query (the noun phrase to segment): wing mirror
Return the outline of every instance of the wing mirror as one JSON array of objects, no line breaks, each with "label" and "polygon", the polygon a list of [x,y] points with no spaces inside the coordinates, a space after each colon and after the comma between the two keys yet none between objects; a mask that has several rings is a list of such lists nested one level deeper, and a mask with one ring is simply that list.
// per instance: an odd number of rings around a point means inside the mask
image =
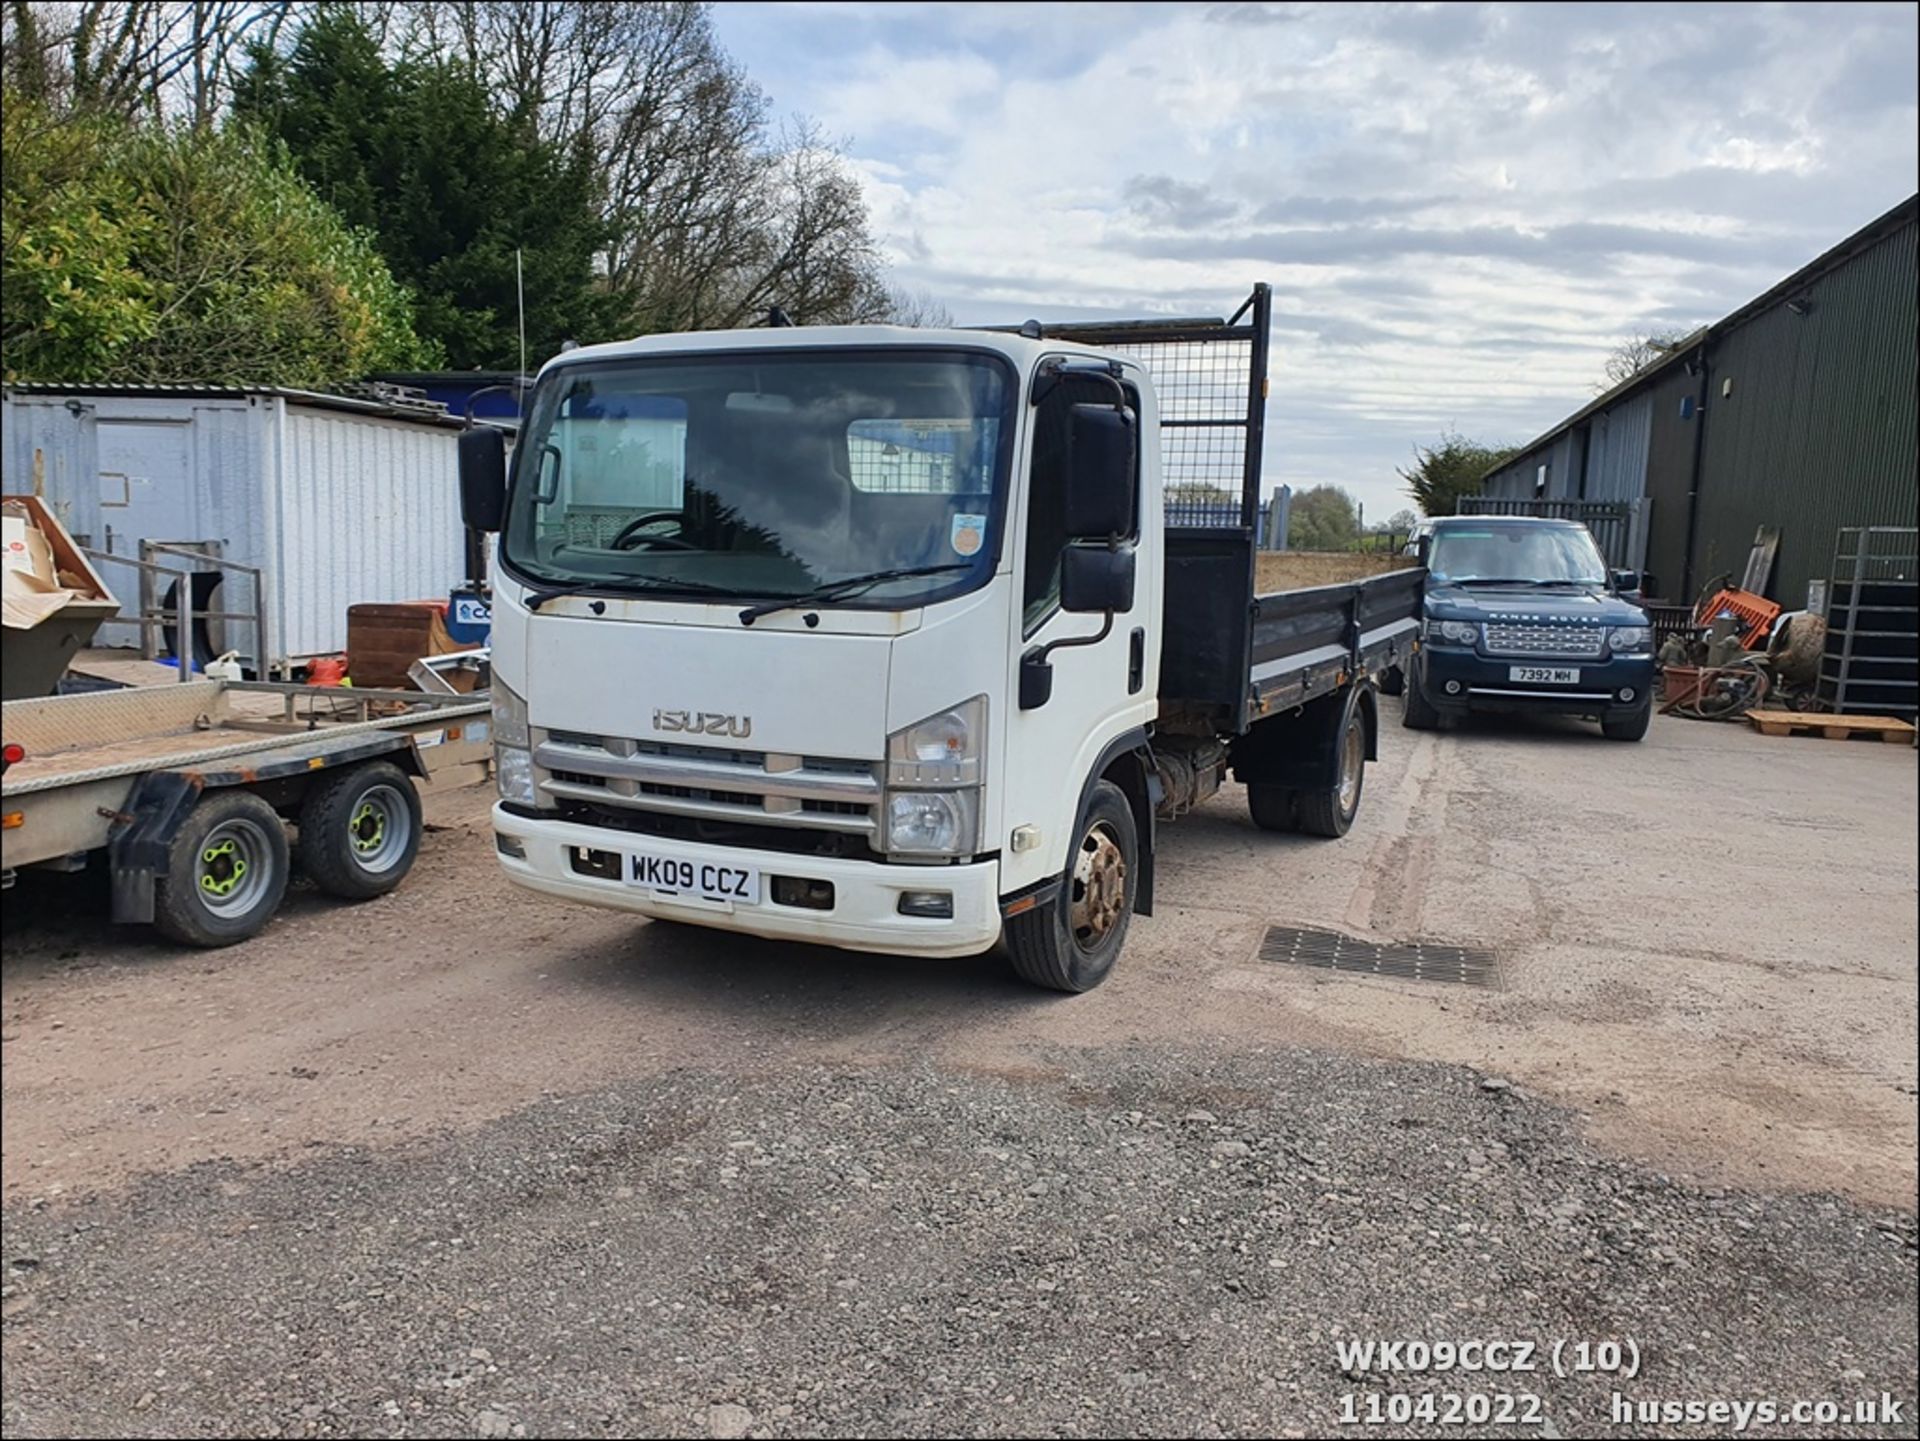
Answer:
[{"label": "wing mirror", "polygon": [[1080,403],[1070,409],[1066,496],[1066,529],[1071,540],[1107,540],[1130,536],[1135,529],[1134,506],[1137,442],[1137,419],[1132,409],[1106,404]]},{"label": "wing mirror", "polygon": [[480,424],[463,431],[458,438],[458,462],[462,515],[465,526],[475,531],[499,532],[504,517],[506,494],[506,469],[504,433],[493,425]]},{"label": "wing mirror", "polygon": [[1061,610],[1071,613],[1107,613],[1128,611],[1132,608],[1135,579],[1135,553],[1132,549],[1112,550],[1103,547],[1069,545],[1062,555]]},{"label": "wing mirror", "polygon": [[1631,569],[1616,569],[1611,572],[1611,580],[1614,590],[1624,596],[1637,595],[1642,591],[1642,573]]}]

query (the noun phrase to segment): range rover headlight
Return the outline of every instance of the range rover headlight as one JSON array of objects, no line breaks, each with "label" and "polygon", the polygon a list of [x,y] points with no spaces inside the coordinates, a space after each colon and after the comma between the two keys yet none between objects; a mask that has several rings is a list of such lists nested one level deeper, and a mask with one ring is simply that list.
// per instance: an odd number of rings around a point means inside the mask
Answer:
[{"label": "range rover headlight", "polygon": [[1652,635],[1650,627],[1644,626],[1613,627],[1609,633],[1609,647],[1616,654],[1644,653],[1650,648]]},{"label": "range rover headlight", "polygon": [[1479,624],[1472,622],[1443,620],[1430,623],[1429,637],[1446,644],[1474,646],[1479,638]]}]

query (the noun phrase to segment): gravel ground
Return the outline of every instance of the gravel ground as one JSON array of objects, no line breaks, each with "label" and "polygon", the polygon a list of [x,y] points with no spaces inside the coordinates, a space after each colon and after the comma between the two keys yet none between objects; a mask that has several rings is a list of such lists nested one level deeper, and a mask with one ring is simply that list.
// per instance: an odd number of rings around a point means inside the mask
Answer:
[{"label": "gravel ground", "polygon": [[[6,1221],[5,1428],[7,1435],[874,1435],[1327,1434],[1344,1393],[1508,1389],[1542,1396],[1549,1435],[1610,1434],[1606,1378],[1554,1379],[1544,1359],[1554,1340],[1633,1339],[1645,1369],[1621,1391],[1634,1399],[1846,1399],[1887,1390],[1906,1404],[1906,1426],[1829,1434],[1913,1434],[1916,1329],[1914,1219],[1824,1198],[1703,1190],[1595,1152],[1559,1108],[1467,1068],[1368,1061],[1289,1048],[1245,1054],[1149,1047],[1064,1056],[1055,1082],[921,1068],[798,1067],[744,1076],[689,1069],[543,1102],[455,1139],[380,1150],[316,1147],[296,1166],[212,1160],[83,1202],[16,1207]],[[1530,1375],[1359,1379],[1342,1374],[1337,1341],[1444,1337],[1535,1341],[1543,1369]]]}]

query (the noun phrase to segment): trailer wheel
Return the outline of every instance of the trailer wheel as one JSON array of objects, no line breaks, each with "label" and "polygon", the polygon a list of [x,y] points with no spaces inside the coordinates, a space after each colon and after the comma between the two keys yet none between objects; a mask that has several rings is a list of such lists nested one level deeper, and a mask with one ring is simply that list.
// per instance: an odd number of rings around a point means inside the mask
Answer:
[{"label": "trailer wheel", "polygon": [[1122,948],[1135,902],[1138,872],[1138,840],[1133,811],[1124,792],[1109,780],[1097,781],[1078,828],[1078,837],[1055,904],[1026,911],[1007,922],[1006,934],[1014,970],[1025,980],[1048,989],[1077,993],[1092,989],[1109,974]]},{"label": "trailer wheel", "polygon": [[1249,783],[1246,789],[1250,815],[1257,827],[1270,832],[1291,833],[1298,831],[1297,791],[1289,787],[1269,784]]},{"label": "trailer wheel", "polygon": [[1347,833],[1357,813],[1363,789],[1366,760],[1366,723],[1357,688],[1346,708],[1335,744],[1335,774],[1333,784],[1325,789],[1298,792],[1298,828],[1303,832],[1329,838],[1339,838]]},{"label": "trailer wheel", "polygon": [[281,819],[262,797],[243,790],[222,790],[203,794],[170,844],[165,873],[155,878],[154,926],[164,935],[183,944],[218,948],[251,938],[265,927],[284,895],[289,873],[289,847]]},{"label": "trailer wheel", "polygon": [[327,894],[347,900],[365,900],[390,892],[406,877],[417,855],[423,828],[420,799],[410,779],[390,761],[371,761],[327,777],[310,789],[299,814],[299,855],[303,871]]}]

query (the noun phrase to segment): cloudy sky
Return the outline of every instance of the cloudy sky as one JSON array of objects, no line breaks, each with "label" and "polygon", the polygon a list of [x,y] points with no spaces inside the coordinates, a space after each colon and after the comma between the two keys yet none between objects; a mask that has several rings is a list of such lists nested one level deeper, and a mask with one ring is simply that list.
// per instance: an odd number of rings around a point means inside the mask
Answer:
[{"label": "cloudy sky", "polygon": [[812,116],[843,143],[860,172],[897,281],[941,300],[961,323],[1147,314],[1228,314],[1259,278],[1276,291],[1268,482],[1344,484],[1377,520],[1407,504],[1393,470],[1448,425],[1487,440],[1524,441],[1589,399],[1608,350],[1632,330],[1717,319],[1916,190],[1916,7],[1909,4],[1822,5],[786,4],[731,3],[716,7],[720,37],[783,112]]}]

